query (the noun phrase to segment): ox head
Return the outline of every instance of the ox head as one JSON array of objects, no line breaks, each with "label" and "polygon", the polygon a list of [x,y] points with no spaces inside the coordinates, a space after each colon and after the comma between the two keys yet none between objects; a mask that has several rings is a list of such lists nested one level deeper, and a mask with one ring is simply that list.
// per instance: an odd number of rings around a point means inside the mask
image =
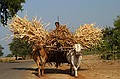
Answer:
[{"label": "ox head", "polygon": [[38,41],[37,43],[32,45],[32,52],[30,53],[34,54],[35,52],[39,52],[44,46],[44,42]]},{"label": "ox head", "polygon": [[75,51],[75,54],[78,56],[82,55],[81,50],[84,48],[79,44],[75,44],[73,47]]},{"label": "ox head", "polygon": [[32,46],[32,50],[31,54],[34,55],[34,54],[37,50],[38,49],[36,45],[34,45]]}]

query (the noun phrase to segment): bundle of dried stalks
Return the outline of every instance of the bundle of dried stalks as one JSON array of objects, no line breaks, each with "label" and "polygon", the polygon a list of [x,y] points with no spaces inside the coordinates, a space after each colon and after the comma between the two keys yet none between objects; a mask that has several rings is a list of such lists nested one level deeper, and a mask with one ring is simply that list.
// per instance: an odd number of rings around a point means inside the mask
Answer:
[{"label": "bundle of dried stalks", "polygon": [[34,17],[30,22],[27,18],[27,16],[23,17],[25,18],[20,18],[20,17],[16,15],[15,18],[14,16],[10,24],[10,30],[15,34],[13,35],[17,38],[24,38],[28,40],[30,42],[32,42],[37,43],[43,41],[41,42],[45,42],[45,39],[48,34],[48,31],[45,30],[44,26],[39,19],[39,21],[38,22],[36,17]]},{"label": "bundle of dried stalks", "polygon": [[81,26],[77,29],[76,30],[74,36],[78,42],[79,43],[82,45],[83,45],[84,48],[89,48],[95,45],[99,44],[102,38],[102,33],[101,29],[97,28],[94,28],[95,24],[93,23],[91,24],[85,24]]},{"label": "bundle of dried stalks", "polygon": [[61,46],[65,47],[69,47],[73,46],[76,42],[73,35],[69,30],[70,29],[66,28],[66,25],[61,25],[58,27],[54,30],[53,30],[50,32],[48,37],[47,38],[46,44],[52,46],[59,46],[57,47]]}]

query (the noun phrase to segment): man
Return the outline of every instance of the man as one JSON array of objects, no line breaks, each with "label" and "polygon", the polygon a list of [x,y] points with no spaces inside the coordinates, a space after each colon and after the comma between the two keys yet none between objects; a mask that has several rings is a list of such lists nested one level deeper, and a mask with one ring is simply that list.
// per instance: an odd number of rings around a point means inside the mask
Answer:
[{"label": "man", "polygon": [[59,23],[60,22],[55,22],[56,29],[57,28],[60,26]]}]

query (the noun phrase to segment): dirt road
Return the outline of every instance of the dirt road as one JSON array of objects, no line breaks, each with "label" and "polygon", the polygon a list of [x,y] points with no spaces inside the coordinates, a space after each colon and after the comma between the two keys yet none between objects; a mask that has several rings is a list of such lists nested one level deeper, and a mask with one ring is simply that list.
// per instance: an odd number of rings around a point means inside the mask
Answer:
[{"label": "dirt road", "polygon": [[46,65],[45,70],[45,76],[43,77],[38,78],[37,75],[36,67],[37,69],[35,62],[32,60],[23,61],[12,63],[0,63],[0,79],[120,79],[120,60],[101,60],[98,56],[94,55],[86,55],[88,56],[83,56],[83,60],[82,61],[80,70],[78,72],[78,76],[79,74],[78,78],[73,77],[75,76],[70,76],[69,73],[69,66],[68,64],[64,64],[62,65],[57,69],[56,70],[55,66],[50,66]]},{"label": "dirt road", "polygon": [[[70,76],[69,73],[69,65],[68,64],[65,64],[61,65],[57,70],[55,66],[50,66],[46,65],[45,70],[45,74],[42,78],[41,76],[40,79],[75,79],[75,77],[74,76]],[[32,73],[29,77],[28,79],[39,79],[37,76],[37,71],[32,71],[28,73]],[[87,79],[85,77],[79,74],[79,78],[83,79]],[[36,64],[33,65],[34,69],[38,68],[37,67]]]},{"label": "dirt road", "polygon": [[[120,79],[120,60],[102,60],[96,55],[86,55],[88,56],[83,56],[83,61],[82,61],[80,70],[78,72],[78,76],[79,74],[78,78],[76,78],[72,76],[69,75],[69,68],[68,64],[64,64],[59,67],[59,69],[57,69],[53,66],[49,67],[50,66],[46,66],[45,71],[45,76],[40,78],[41,79]],[[32,73],[31,77],[30,75],[31,79],[40,79],[37,76],[37,71],[33,71],[30,73]],[[36,66],[34,63],[33,67],[36,68]]]},{"label": "dirt road", "polygon": [[[83,64],[81,64],[81,71],[80,69],[79,74],[83,75],[84,76],[88,79],[120,79],[120,60],[101,60],[100,57],[99,57],[95,55],[90,55],[82,57],[85,58],[83,60]],[[86,67],[88,66],[87,65],[90,66],[91,67]],[[84,64],[88,64],[86,65]]]}]

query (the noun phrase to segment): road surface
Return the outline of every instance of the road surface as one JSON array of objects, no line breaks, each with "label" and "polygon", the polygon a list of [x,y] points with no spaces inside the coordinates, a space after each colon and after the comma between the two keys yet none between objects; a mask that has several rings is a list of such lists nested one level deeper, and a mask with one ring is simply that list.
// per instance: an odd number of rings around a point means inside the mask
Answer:
[{"label": "road surface", "polygon": [[[64,65],[60,67],[58,68],[60,69],[56,69],[55,66],[46,66],[45,69],[45,76],[43,77],[41,77],[39,78],[37,75],[36,67],[37,69],[36,63],[32,60],[27,60],[23,61],[24,60],[20,61],[16,61],[12,63],[0,63],[0,79],[76,79],[75,78],[74,76],[70,76],[69,73],[69,66],[65,65]],[[86,78],[80,75],[79,74],[80,79],[86,79]]]},{"label": "road surface", "polygon": [[29,72],[31,71],[35,71],[35,68],[32,68],[32,66],[35,62],[32,60],[23,60],[25,61],[21,60],[23,61],[16,61],[12,63],[0,63],[0,79],[29,79],[27,77],[29,76]]},{"label": "road surface", "polygon": [[36,68],[37,68],[36,63],[32,60],[19,61],[12,63],[0,63],[0,79],[120,79],[120,60],[102,60],[98,57],[100,56],[94,55],[90,55],[86,56],[83,56],[83,60],[82,61],[80,70],[78,70],[78,78],[73,77],[75,76],[70,76],[69,73],[70,71],[69,70],[70,66],[67,64],[62,64],[57,70],[54,65],[52,66],[48,66],[50,65],[46,64],[45,69],[45,75],[42,77],[38,78]]}]

